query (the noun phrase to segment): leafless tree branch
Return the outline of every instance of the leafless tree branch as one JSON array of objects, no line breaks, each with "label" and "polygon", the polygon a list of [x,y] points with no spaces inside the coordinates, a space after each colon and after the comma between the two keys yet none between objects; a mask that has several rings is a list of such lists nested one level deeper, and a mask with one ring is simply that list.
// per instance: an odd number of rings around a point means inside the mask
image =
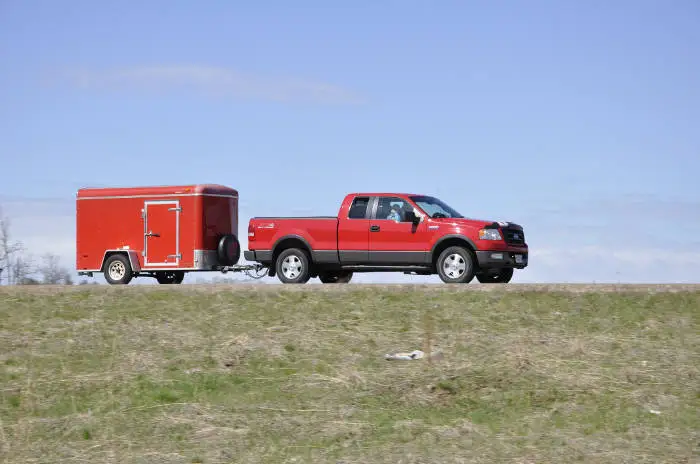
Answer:
[{"label": "leafless tree branch", "polygon": [[[58,284],[73,285],[73,280],[69,270],[61,266],[58,256],[48,253],[43,256],[43,263],[35,268],[32,256],[26,252],[22,243],[12,239],[11,226],[11,219],[4,215],[0,205],[0,285],[4,281],[9,285],[23,285],[43,283],[48,284]],[[37,270],[41,277],[41,281],[32,276]]]}]

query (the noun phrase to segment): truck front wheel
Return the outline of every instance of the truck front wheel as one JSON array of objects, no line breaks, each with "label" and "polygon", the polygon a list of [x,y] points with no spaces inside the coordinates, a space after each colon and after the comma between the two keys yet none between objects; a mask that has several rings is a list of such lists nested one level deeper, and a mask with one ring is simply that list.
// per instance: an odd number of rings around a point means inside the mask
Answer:
[{"label": "truck front wheel", "polygon": [[310,261],[308,256],[303,250],[296,248],[290,248],[281,252],[277,258],[275,267],[277,276],[282,283],[289,284],[302,284],[307,282],[310,278]]},{"label": "truck front wheel", "polygon": [[444,250],[439,256],[436,264],[438,275],[444,283],[469,283],[473,278],[475,273],[473,256],[470,251],[463,247],[457,246],[453,246]]},{"label": "truck front wheel", "polygon": [[513,268],[505,268],[500,270],[497,274],[479,274],[476,276],[478,281],[485,284],[488,283],[508,283],[512,278],[514,272]]},{"label": "truck front wheel", "polygon": [[132,279],[133,275],[130,263],[127,257],[121,254],[116,254],[109,257],[106,261],[104,267],[104,276],[108,283],[114,285],[124,285],[129,283]]}]

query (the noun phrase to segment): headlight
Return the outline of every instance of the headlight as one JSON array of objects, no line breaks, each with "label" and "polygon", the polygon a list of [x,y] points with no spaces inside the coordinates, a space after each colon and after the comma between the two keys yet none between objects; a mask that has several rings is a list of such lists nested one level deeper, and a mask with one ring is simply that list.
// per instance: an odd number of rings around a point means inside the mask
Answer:
[{"label": "headlight", "polygon": [[482,240],[502,240],[502,238],[498,229],[482,229],[480,230],[479,231],[479,238]]}]

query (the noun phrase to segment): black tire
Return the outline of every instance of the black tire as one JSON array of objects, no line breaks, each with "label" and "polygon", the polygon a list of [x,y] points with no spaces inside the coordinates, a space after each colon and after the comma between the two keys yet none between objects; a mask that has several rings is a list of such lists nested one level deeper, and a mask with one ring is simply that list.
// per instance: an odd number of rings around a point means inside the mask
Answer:
[{"label": "black tire", "polygon": [[159,284],[181,284],[184,279],[184,275],[185,275],[184,271],[168,271],[164,272],[159,272],[155,274],[156,279]]},{"label": "black tire", "polygon": [[319,273],[319,279],[322,283],[326,284],[337,283],[348,283],[352,280],[353,273],[349,271],[327,271]]},{"label": "black tire", "polygon": [[238,263],[241,255],[241,249],[240,244],[236,236],[228,233],[220,238],[217,247],[217,257],[220,264],[226,266],[232,266]]},{"label": "black tire", "polygon": [[[469,283],[474,278],[475,272],[474,258],[471,252],[466,248],[458,246],[453,246],[444,250],[439,256],[436,263],[437,272],[439,276],[444,283]],[[456,267],[451,269],[444,269],[454,259]],[[449,275],[454,271],[455,275]]]},{"label": "black tire", "polygon": [[129,283],[133,277],[133,272],[128,258],[122,254],[114,254],[107,259],[104,265],[104,276],[108,283],[112,285],[125,285]]},{"label": "black tire", "polygon": [[305,284],[310,278],[310,260],[307,254],[304,250],[297,248],[290,248],[282,251],[278,256],[275,263],[276,274],[281,282],[287,284]]},{"label": "black tire", "polygon": [[513,268],[502,268],[498,274],[477,274],[476,276],[478,281],[485,284],[490,283],[509,283],[513,276],[514,270]]}]

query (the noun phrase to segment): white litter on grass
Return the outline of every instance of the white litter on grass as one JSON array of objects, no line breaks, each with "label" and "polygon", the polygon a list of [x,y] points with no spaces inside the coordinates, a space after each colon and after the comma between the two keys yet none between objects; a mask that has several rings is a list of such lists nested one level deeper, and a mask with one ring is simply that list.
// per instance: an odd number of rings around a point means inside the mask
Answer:
[{"label": "white litter on grass", "polygon": [[651,409],[650,408],[649,413],[657,415],[660,415],[661,413],[661,411]]},{"label": "white litter on grass", "polygon": [[420,359],[424,357],[424,352],[419,350],[415,350],[411,352],[402,352],[391,354],[386,354],[385,357],[386,360],[415,360]]}]

